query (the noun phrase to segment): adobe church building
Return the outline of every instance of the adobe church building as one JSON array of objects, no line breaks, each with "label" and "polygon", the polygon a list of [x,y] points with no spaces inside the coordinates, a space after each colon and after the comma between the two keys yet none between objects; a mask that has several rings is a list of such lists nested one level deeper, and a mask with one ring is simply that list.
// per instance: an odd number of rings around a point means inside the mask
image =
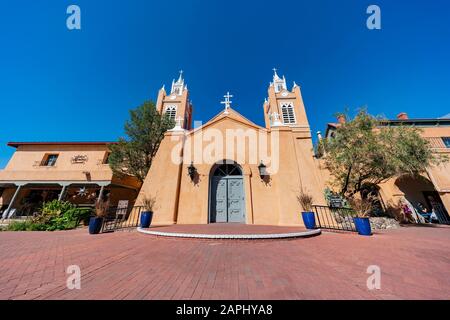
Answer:
[{"label": "adobe church building", "polygon": [[166,113],[176,121],[177,125],[165,135],[137,200],[137,205],[141,204],[144,197],[154,197],[156,201],[153,224],[200,224],[233,222],[264,225],[303,225],[300,213],[302,209],[297,200],[297,196],[302,191],[312,195],[316,204],[324,204],[323,192],[325,185],[314,154],[311,133],[300,89],[296,84],[289,90],[284,77],[280,78],[275,71],[273,79],[268,89],[268,96],[261,110],[265,120],[265,127],[261,127],[247,119],[231,107],[231,95],[227,94],[223,103],[224,109],[206,123],[194,128],[192,122],[193,108],[189,98],[189,92],[182,76],[172,83],[171,92],[167,93],[163,87],[159,92],[156,107],[160,113]]},{"label": "adobe church building", "polygon": [[[155,198],[153,225],[185,224],[234,223],[269,225],[303,226],[301,214],[302,209],[296,197],[302,192],[312,195],[315,205],[328,205],[323,192],[332,180],[319,155],[315,155],[310,128],[299,86],[295,84],[288,90],[285,77],[279,77],[275,69],[268,90],[268,95],[261,110],[266,126],[260,126],[247,119],[232,107],[231,94],[226,94],[217,115],[205,123],[193,123],[193,108],[182,73],[178,80],[173,82],[169,93],[163,88],[159,91],[156,106],[158,112],[170,116],[176,123],[175,127],[167,132],[153,161],[152,166],[143,184],[132,177],[119,177],[113,174],[108,164],[110,142],[16,142],[8,144],[17,150],[4,170],[0,170],[0,218],[30,216],[43,202],[57,199],[70,201],[78,205],[92,207],[107,194],[113,207],[125,201],[131,207],[142,205],[145,198]],[[369,189],[380,197],[380,211],[398,210],[399,201],[407,199],[414,208],[421,203],[430,210],[441,211],[446,220],[450,209],[450,163],[430,168],[421,178],[399,177]],[[434,152],[450,155],[450,115],[437,119],[410,119],[403,112],[397,120],[385,120],[380,126],[408,125],[421,128],[423,137],[429,140]],[[329,123],[325,138],[332,139],[341,123]],[[132,213],[129,219],[135,221]]]}]

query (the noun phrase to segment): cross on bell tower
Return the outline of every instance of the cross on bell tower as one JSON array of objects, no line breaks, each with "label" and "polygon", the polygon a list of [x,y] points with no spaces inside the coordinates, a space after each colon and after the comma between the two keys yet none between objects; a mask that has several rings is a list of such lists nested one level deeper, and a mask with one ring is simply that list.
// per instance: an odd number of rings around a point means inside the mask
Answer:
[{"label": "cross on bell tower", "polygon": [[176,123],[176,127],[180,127],[187,130],[191,130],[192,126],[192,120],[193,108],[191,100],[189,98],[189,94],[187,86],[183,77],[184,75],[184,71],[180,69],[178,79],[173,79],[170,92],[166,92],[164,85],[158,93],[157,103],[156,104],[157,111],[161,114],[168,114]]},{"label": "cross on bell tower", "polygon": [[172,83],[171,94],[174,94],[180,96],[182,95],[184,90],[186,90],[186,88],[183,77],[183,70],[180,70],[179,73],[179,77],[177,81],[173,80]]},{"label": "cross on bell tower", "polygon": [[270,86],[273,86],[275,90],[276,93],[278,93],[284,90],[287,90],[286,80],[284,76],[282,77],[284,78],[280,78],[277,73],[277,69],[275,68],[273,68],[274,73],[273,78],[273,82],[270,83]]},{"label": "cross on bell tower", "polygon": [[225,109],[224,114],[228,114],[229,113],[228,110],[231,106],[232,102],[230,99],[231,98],[234,96],[229,94],[231,93],[227,92],[227,93],[228,94],[224,95],[225,101],[220,101],[222,102],[220,103],[225,105]]}]

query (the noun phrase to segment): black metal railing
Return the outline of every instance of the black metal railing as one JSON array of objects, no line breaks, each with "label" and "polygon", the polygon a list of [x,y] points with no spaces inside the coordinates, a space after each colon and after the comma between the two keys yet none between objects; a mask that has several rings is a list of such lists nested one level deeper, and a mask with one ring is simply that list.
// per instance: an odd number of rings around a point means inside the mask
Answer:
[{"label": "black metal railing", "polygon": [[317,205],[313,205],[313,210],[315,214],[316,222],[317,227],[324,229],[344,231],[356,232],[356,228],[354,223],[353,218],[357,216],[356,212],[352,209],[346,208],[333,207]]},{"label": "black metal railing", "polygon": [[102,232],[104,233],[133,228],[137,228],[139,226],[141,213],[144,211],[142,206],[137,206],[130,208],[110,207],[107,214],[103,220]]}]

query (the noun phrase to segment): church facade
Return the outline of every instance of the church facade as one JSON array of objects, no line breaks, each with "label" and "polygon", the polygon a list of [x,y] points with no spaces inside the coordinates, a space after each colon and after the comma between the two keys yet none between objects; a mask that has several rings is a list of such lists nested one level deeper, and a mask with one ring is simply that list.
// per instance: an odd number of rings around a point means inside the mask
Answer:
[{"label": "church facade", "polygon": [[267,97],[261,109],[261,113],[265,120],[265,127],[259,126],[247,119],[231,106],[231,94],[225,94],[224,109],[206,123],[193,125],[193,107],[190,101],[187,87],[181,74],[177,81],[173,81],[170,92],[166,92],[164,87],[159,91],[156,106],[158,111],[171,117],[176,121],[176,127],[166,133],[136,202],[138,206],[144,198],[154,198],[156,202],[153,224],[183,224],[240,223],[266,225],[303,225],[300,213],[302,209],[296,198],[302,192],[310,194],[313,198],[315,204],[324,204],[323,191],[325,187],[318,161],[314,156],[313,146],[310,128],[299,86],[294,83],[291,89],[288,89],[285,77],[280,77],[274,69],[273,81],[269,85]]}]

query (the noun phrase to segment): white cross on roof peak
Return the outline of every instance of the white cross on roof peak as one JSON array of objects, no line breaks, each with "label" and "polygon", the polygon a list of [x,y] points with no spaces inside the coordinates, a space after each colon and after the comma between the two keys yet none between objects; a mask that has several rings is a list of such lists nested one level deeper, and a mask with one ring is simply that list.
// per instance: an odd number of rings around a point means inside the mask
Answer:
[{"label": "white cross on roof peak", "polygon": [[233,97],[233,95],[230,95],[230,94],[228,91],[226,95],[224,95],[225,101],[220,101],[222,102],[220,103],[225,105],[225,112],[223,113],[228,113],[228,109],[231,107],[232,101],[229,99]]}]

